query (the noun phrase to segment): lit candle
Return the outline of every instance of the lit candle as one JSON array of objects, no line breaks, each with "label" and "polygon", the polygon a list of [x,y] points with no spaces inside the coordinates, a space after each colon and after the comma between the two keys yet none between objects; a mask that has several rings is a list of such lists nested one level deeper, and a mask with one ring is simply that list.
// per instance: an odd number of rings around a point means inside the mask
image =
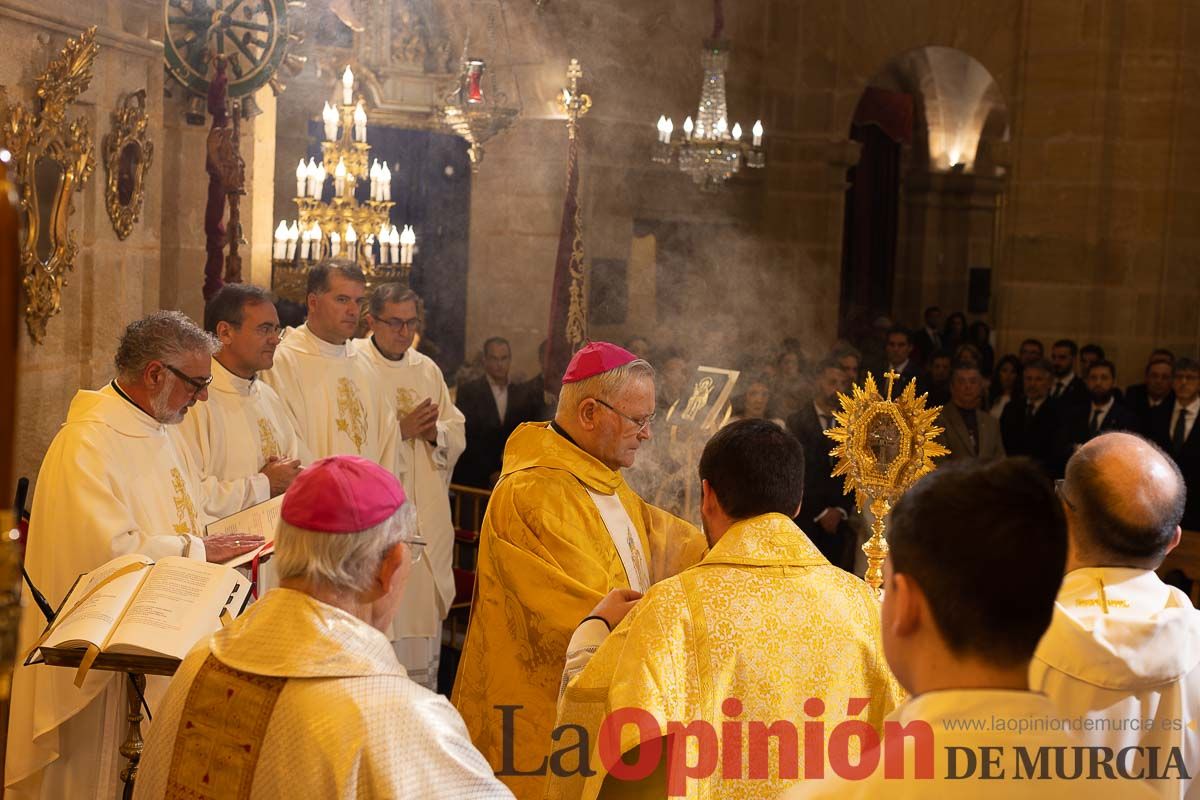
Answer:
[{"label": "lit candle", "polygon": [[669,144],[674,129],[673,120],[670,118],[665,118],[663,143]]},{"label": "lit candle", "polygon": [[301,158],[295,173],[296,181],[296,196],[302,198],[306,196],[307,182],[307,169],[304,159]]},{"label": "lit candle", "polygon": [[273,258],[276,260],[284,260],[286,256],[287,239],[289,232],[287,224],[282,219],[275,231],[274,236]]},{"label": "lit candle", "polygon": [[386,163],[386,162],[381,163],[380,180],[381,200],[386,201],[391,201],[391,186],[392,174]]},{"label": "lit candle", "polygon": [[761,147],[764,130],[761,120],[757,120],[752,129],[753,139],[753,147]]},{"label": "lit candle", "polygon": [[353,102],[353,92],[354,76],[349,66],[347,66],[342,76],[343,96],[343,105],[351,105]]},{"label": "lit candle", "polygon": [[310,158],[306,167],[307,189],[307,195],[319,199],[321,187],[318,181],[318,168],[313,158]]},{"label": "lit candle", "polygon": [[330,244],[330,256],[335,258],[339,255],[340,249],[340,236],[336,231],[332,231],[329,236]]},{"label": "lit candle", "polygon": [[345,191],[346,179],[346,168],[343,160],[340,157],[334,172],[335,182],[335,197],[342,197]]},{"label": "lit candle", "polygon": [[377,237],[380,247],[380,262],[385,265],[390,263],[389,253],[390,237],[390,226],[387,222],[381,224]]},{"label": "lit candle", "polygon": [[322,113],[322,117],[324,125],[325,141],[333,141],[337,139],[338,118],[338,114],[335,108],[326,101]]},{"label": "lit candle", "polygon": [[312,247],[310,253],[311,258],[314,260],[320,259],[323,246],[323,235],[319,225],[315,220],[310,231],[312,241]]},{"label": "lit candle", "polygon": [[720,117],[715,126],[715,133],[718,138],[723,138],[727,130],[728,126],[727,121],[725,117]]},{"label": "lit candle", "polygon": [[348,257],[352,259],[356,257],[357,234],[353,227],[352,223],[348,223],[344,239]]},{"label": "lit candle", "polygon": [[395,226],[393,225],[389,236],[390,254],[391,263],[396,264],[400,263],[400,236]]},{"label": "lit candle", "polygon": [[732,130],[732,136],[734,140],[740,141],[742,135],[742,131],[741,127],[739,123],[735,123]]},{"label": "lit candle", "polygon": [[305,229],[300,234],[300,259],[305,261],[309,260],[312,243],[311,242],[311,233],[309,229]]},{"label": "lit candle", "polygon": [[322,161],[322,163],[318,165],[316,175],[316,183],[317,191],[313,196],[318,199],[322,199],[324,192],[324,187],[327,177],[327,172]]},{"label": "lit candle", "polygon": [[694,125],[691,116],[686,116],[683,126],[685,137],[690,140],[692,137],[694,129]]},{"label": "lit candle", "polygon": [[399,237],[399,241],[401,249],[400,254],[400,263],[404,266],[411,266],[413,262],[413,252],[415,248],[416,239],[414,229],[407,224]]},{"label": "lit candle", "polygon": [[291,261],[295,259],[297,243],[299,238],[299,229],[295,220],[288,229],[287,235],[286,260]]},{"label": "lit candle", "polygon": [[370,185],[369,200],[376,201],[380,199],[380,194],[379,185],[381,169],[377,159],[373,161],[369,171],[369,179]]},{"label": "lit candle", "polygon": [[366,143],[366,130],[367,116],[362,101],[358,100],[353,116],[355,131],[355,141]]}]

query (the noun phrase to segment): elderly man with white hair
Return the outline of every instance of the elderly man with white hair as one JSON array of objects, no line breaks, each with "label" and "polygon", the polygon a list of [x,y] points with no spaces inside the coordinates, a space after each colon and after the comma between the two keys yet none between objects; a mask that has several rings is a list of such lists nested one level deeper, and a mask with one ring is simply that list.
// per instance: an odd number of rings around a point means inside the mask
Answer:
[{"label": "elderly man with white hair", "polygon": [[564,375],[555,419],[548,423],[527,423],[517,428],[506,443],[501,476],[490,500],[483,526],[472,615],[453,696],[474,741],[518,797],[542,797],[560,682],[571,633],[606,594],[619,588],[637,593],[699,561],[706,551],[705,539],[695,527],[643,501],[625,482],[620,470],[633,465],[640,445],[650,438],[656,404],[653,367],[635,355],[610,343],[592,342],[575,354]]},{"label": "elderly man with white hair", "polygon": [[[66,420],[49,447],[39,473],[32,508],[26,563],[31,580],[57,608],[78,576],[124,554],[139,553],[155,558],[180,555],[220,563],[261,544],[261,538],[230,534],[202,540],[205,522],[200,485],[189,460],[167,429],[181,422],[192,406],[206,399],[211,375],[210,358],[220,344],[180,312],[160,311],[127,326],[115,355],[116,378],[98,391],[80,390],[73,399]],[[116,797],[119,767],[117,744],[127,710],[123,675],[92,670],[78,690],[69,671],[35,664],[15,669],[5,781],[9,798]],[[21,622],[22,651],[33,644],[46,622],[27,596]],[[147,689],[151,707],[165,686],[165,680],[150,678]]]},{"label": "elderly man with white hair", "polygon": [[193,797],[260,799],[300,796],[318,798],[511,798],[470,743],[463,722],[446,699],[409,680],[385,633],[395,616],[413,563],[420,559],[424,543],[417,535],[416,515],[398,480],[385,468],[355,455],[321,459],[302,472],[285,493],[274,555],[280,582],[236,621],[193,650],[178,669],[149,735],[137,778],[134,798]]}]

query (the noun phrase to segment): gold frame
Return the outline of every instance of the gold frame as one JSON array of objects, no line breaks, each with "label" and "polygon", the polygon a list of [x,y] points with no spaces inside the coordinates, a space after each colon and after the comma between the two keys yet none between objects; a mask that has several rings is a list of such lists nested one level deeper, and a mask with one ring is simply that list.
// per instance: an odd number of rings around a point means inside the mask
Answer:
[{"label": "gold frame", "polygon": [[[118,239],[123,240],[129,236],[135,223],[139,221],[145,194],[145,176],[153,159],[154,147],[148,136],[149,119],[146,113],[146,90],[142,89],[122,97],[117,109],[112,114],[112,129],[104,138],[102,146],[107,177],[105,196],[107,211]],[[134,184],[129,204],[120,203],[119,192],[121,157],[124,149],[131,144],[138,146],[141,156],[133,171]]]},{"label": "gold frame", "polygon": [[[11,152],[15,181],[20,187],[20,204],[27,223],[21,254],[22,281],[28,301],[25,310],[27,328],[35,344],[44,341],[48,319],[61,312],[61,293],[66,284],[66,273],[72,270],[78,249],[69,228],[69,218],[73,212],[72,193],[83,188],[95,168],[94,144],[90,125],[86,117],[65,121],[67,108],[90,85],[94,60],[99,48],[95,40],[96,29],[93,25],[76,38],[68,38],[63,48],[37,78],[38,111],[31,111],[21,103],[9,103],[4,89],[0,86],[0,116],[4,121],[0,133],[3,145]],[[62,178],[52,202],[47,221],[42,219],[34,169],[42,158],[56,162],[62,168]],[[43,235],[50,235],[50,256],[44,262],[37,256],[38,244]]]},{"label": "gold frame", "polygon": [[[872,375],[868,372],[864,386],[852,386],[852,396],[838,394],[842,410],[833,414],[836,424],[824,433],[837,444],[829,454],[837,460],[832,476],[845,476],[845,493],[854,492],[859,512],[868,505],[873,516],[871,538],[861,547],[869,562],[864,578],[878,596],[883,582],[882,567],[889,550],[885,534],[887,517],[896,501],[916,480],[935,469],[933,458],[947,455],[949,451],[935,439],[944,430],[935,424],[942,407],[926,408],[927,395],[916,396],[915,381],[909,381],[899,398],[893,399],[894,381],[901,377],[890,369],[884,376],[887,380],[887,398],[881,396]],[[882,418],[890,419],[898,432],[897,453],[884,470],[879,469],[871,439],[875,422]]]}]

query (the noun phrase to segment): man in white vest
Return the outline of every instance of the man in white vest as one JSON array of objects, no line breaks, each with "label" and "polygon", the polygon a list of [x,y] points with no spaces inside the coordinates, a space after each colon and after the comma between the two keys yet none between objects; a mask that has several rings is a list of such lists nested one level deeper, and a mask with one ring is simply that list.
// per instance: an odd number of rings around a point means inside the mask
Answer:
[{"label": "man in white vest", "polygon": [[462,413],[455,407],[440,369],[434,362],[411,346],[425,318],[422,300],[415,292],[395,282],[377,286],[370,296],[368,318],[372,336],[354,341],[355,348],[373,371],[375,391],[389,409],[399,433],[394,447],[397,458],[389,467],[400,480],[417,509],[419,533],[428,542],[426,558],[413,567],[400,608],[389,633],[398,657],[413,680],[436,691],[441,640],[441,626],[456,593],[452,568],[453,534],[448,488],[454,466],[465,447],[465,421]]},{"label": "man in white vest", "polygon": [[[116,379],[98,391],[79,390],[71,403],[66,421],[52,442],[40,470],[34,496],[25,565],[33,582],[56,608],[79,576],[123,554],[138,553],[152,557],[181,556],[220,563],[261,544],[262,538],[233,534],[201,539],[208,518],[202,509],[201,490],[189,458],[168,433],[169,426],[178,425],[195,405],[207,398],[212,356],[220,344],[180,312],[159,311],[127,327],[115,354]],[[126,731],[126,678],[115,673],[91,670],[80,689],[73,685],[74,671],[40,664],[15,668],[5,776],[7,798],[116,798],[119,773],[124,764],[117,748]],[[33,645],[46,623],[26,591],[20,634],[21,654]],[[165,678],[148,678],[147,697],[152,708],[166,685]]]},{"label": "man in white vest", "polygon": [[343,454],[362,456],[382,465],[391,465],[395,425],[373,384],[374,376],[367,362],[349,343],[355,334],[366,295],[365,276],[351,261],[327,260],[309,269],[307,288],[307,323],[287,330],[275,354],[273,368],[262,373],[262,379],[275,390],[290,413],[298,435],[313,459]]},{"label": "man in white vest", "polygon": [[[1103,434],[1082,446],[1070,459],[1059,492],[1068,522],[1069,547],[1065,578],[1058,593],[1052,623],[1040,643],[1031,666],[1031,689],[1045,693],[1067,718],[1079,718],[1087,722],[1078,733],[1087,744],[1126,753],[1128,772],[1145,771],[1147,782],[1163,798],[1194,797],[1200,756],[1200,614],[1183,592],[1162,582],[1154,571],[1180,540],[1186,487],[1173,460],[1152,443],[1130,433]],[[1171,764],[1185,764],[1187,777]]]},{"label": "man in white vest", "polygon": [[267,291],[249,284],[227,284],[206,304],[204,328],[221,342],[222,347],[212,358],[212,379],[207,402],[196,407],[176,430],[196,463],[202,482],[206,511],[214,517],[223,517],[283,493],[298,474],[305,452],[283,403],[273,389],[258,378],[259,373],[272,367],[280,333],[278,315]]}]

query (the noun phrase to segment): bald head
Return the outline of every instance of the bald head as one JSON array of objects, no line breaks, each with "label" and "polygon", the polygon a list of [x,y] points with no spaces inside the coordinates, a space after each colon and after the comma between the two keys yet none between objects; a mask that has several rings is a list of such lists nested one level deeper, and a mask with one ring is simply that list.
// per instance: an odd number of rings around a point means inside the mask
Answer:
[{"label": "bald head", "polygon": [[1153,569],[1159,565],[1175,540],[1186,500],[1186,489],[1182,475],[1173,460],[1154,444],[1136,435],[1125,433],[1109,433],[1089,441],[1074,454],[1067,465],[1063,494],[1068,506],[1069,532],[1077,566],[1128,566]]}]

